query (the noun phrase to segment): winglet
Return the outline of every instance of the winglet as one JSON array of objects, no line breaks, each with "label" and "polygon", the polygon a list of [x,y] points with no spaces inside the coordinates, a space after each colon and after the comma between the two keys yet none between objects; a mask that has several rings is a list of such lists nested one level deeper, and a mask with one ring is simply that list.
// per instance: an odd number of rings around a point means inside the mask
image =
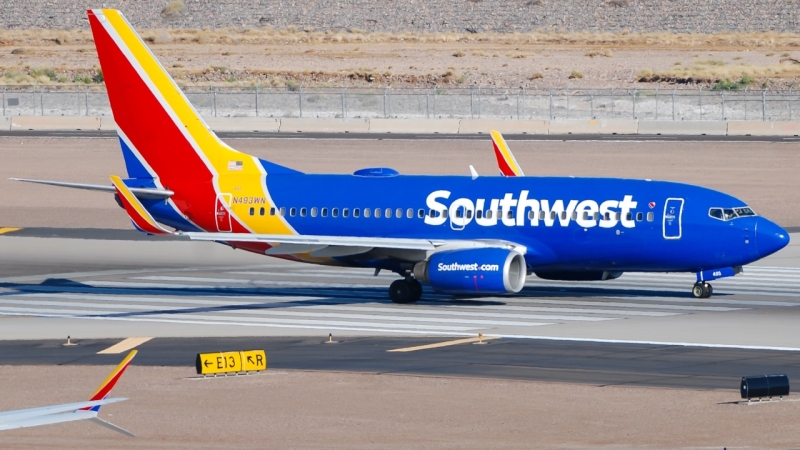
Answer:
[{"label": "winglet", "polygon": [[495,130],[491,130],[490,133],[492,140],[495,154],[501,174],[507,177],[524,176],[524,174],[501,134]]},{"label": "winglet", "polygon": [[124,183],[119,176],[113,175],[110,177],[114,186],[117,196],[136,228],[147,233],[157,235],[174,234],[160,225],[151,215],[138,199]]},{"label": "winglet", "polygon": [[[107,397],[107,396],[130,364],[131,361],[137,353],[137,350],[132,350],[119,364],[100,385],[92,395],[90,396],[89,401],[101,400]],[[98,411],[100,407],[100,404],[92,408],[85,408],[84,410]]]}]

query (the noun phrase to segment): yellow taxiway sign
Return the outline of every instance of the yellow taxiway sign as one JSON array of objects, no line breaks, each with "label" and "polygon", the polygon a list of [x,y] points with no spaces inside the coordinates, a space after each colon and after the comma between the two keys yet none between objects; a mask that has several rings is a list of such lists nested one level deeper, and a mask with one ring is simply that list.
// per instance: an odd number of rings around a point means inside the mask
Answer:
[{"label": "yellow taxiway sign", "polygon": [[267,362],[266,355],[264,350],[248,350],[244,351],[221,352],[209,353],[201,353],[197,355],[196,364],[197,373],[202,375],[219,374],[259,371],[265,370]]}]

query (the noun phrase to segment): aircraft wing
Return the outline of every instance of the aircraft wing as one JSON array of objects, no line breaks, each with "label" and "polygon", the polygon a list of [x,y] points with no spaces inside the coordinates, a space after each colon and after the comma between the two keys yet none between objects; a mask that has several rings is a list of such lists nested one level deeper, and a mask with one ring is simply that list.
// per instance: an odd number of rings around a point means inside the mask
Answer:
[{"label": "aircraft wing", "polygon": [[490,133],[496,158],[498,163],[498,166],[502,175],[508,177],[524,176],[524,174],[507,144],[501,134],[501,133],[495,130],[491,130]]},{"label": "aircraft wing", "polygon": [[[9,178],[9,180],[48,185],[71,188],[107,192],[116,192],[114,185],[100,185],[64,182],[45,180],[39,180],[16,178]],[[132,193],[138,198],[151,199],[163,199],[171,197],[174,193],[174,191],[150,188],[129,188]]]},{"label": "aircraft wing", "polygon": [[100,425],[134,438],[132,433],[97,417],[100,407],[103,405],[127,400],[127,398],[106,398],[129,365],[137,351],[133,350],[126,357],[111,373],[95,391],[88,401],[77,402],[26,409],[0,412],[0,431],[21,428],[84,420],[89,420]]}]

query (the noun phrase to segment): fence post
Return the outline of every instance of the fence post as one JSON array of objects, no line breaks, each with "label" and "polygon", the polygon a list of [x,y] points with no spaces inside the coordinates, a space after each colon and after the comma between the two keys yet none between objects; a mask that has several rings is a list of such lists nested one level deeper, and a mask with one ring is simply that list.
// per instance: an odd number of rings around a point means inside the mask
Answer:
[{"label": "fence post", "polygon": [[89,105],[88,107],[89,101],[89,95],[88,97],[89,90],[87,86],[85,93],[85,102],[86,116],[89,116]]},{"label": "fence post", "polygon": [[521,116],[518,118],[521,119],[525,114],[524,108],[525,94],[524,87],[520,87],[520,91],[521,111]]},{"label": "fence post", "polygon": [[636,118],[636,91],[634,90],[632,94],[632,114],[634,121]]},{"label": "fence post", "polygon": [[471,119],[474,119],[474,111],[473,107],[474,101],[474,86],[471,86],[470,89],[470,111]]},{"label": "fence post", "polygon": [[298,89],[299,93],[299,117],[302,118],[303,116],[302,102],[303,100],[303,90],[302,86]]},{"label": "fence post", "polygon": [[612,119],[614,118],[615,114],[615,103],[614,88],[611,88],[611,103]]},{"label": "fence post", "polygon": [[744,93],[744,105],[745,121],[749,120],[748,119],[748,110],[747,105],[748,107],[747,96],[748,89],[746,86]]},{"label": "fence post", "polygon": [[656,88],[655,93],[655,120],[658,120],[658,88]]},{"label": "fence post", "polygon": [[44,88],[43,86],[40,92],[40,101],[41,113],[43,117],[44,115],[43,101],[44,93]]},{"label": "fence post", "polygon": [[517,111],[517,120],[521,119],[520,118],[520,96],[522,87],[521,86],[519,91],[518,89],[517,96],[517,103],[516,107]]},{"label": "fence post", "polygon": [[260,116],[259,115],[259,88],[257,85],[255,88],[255,107],[256,117]]},{"label": "fence post", "polygon": [[762,121],[766,121],[766,90],[762,88]]},{"label": "fence post", "polygon": [[789,107],[789,120],[792,121],[793,119],[792,106],[792,102],[791,98],[792,94],[792,89],[790,86],[788,99]]},{"label": "fence post", "polygon": [[591,91],[590,94],[590,119],[595,119],[594,110],[594,91]]},{"label": "fence post", "polygon": [[568,90],[566,93],[566,107],[567,105],[566,119],[569,120],[570,116],[570,93]]},{"label": "fence post", "polygon": [[214,117],[217,117],[217,89],[218,88],[214,87],[213,92],[213,101]]},{"label": "fence post", "polygon": [[673,89],[672,96],[672,120],[675,121],[675,109],[676,93],[675,89]]},{"label": "fence post", "polygon": [[553,89],[549,90],[549,117],[551,120],[554,119],[553,112],[553,94],[552,90]]},{"label": "fence post", "polygon": [[429,89],[426,89],[425,93],[426,99],[426,118],[429,119],[430,117],[430,91]]},{"label": "fence post", "polygon": [[345,87],[342,92],[342,117],[344,120],[347,116],[346,105],[346,94],[347,88]]},{"label": "fence post", "polygon": [[437,110],[436,111],[437,93],[437,89],[438,88],[434,87],[433,96],[433,117],[436,118]]},{"label": "fence post", "polygon": [[701,117],[701,121],[702,119],[704,114],[703,113],[702,94],[702,86],[699,86],[698,94]]},{"label": "fence post", "polygon": [[6,102],[5,97],[6,89],[8,89],[4,87],[2,93],[2,100],[3,116],[7,115],[6,114]]},{"label": "fence post", "polygon": [[721,97],[722,115],[722,120],[726,120],[725,109],[725,96],[724,92],[721,92]]}]

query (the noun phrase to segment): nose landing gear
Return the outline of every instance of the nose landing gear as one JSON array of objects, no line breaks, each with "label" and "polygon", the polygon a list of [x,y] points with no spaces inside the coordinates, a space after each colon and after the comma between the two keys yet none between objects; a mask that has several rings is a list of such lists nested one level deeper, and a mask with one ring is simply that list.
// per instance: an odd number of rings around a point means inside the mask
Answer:
[{"label": "nose landing gear", "polygon": [[709,283],[705,282],[698,282],[693,286],[692,293],[695,298],[709,298],[713,293],[713,288]]},{"label": "nose landing gear", "polygon": [[421,298],[422,292],[422,286],[418,280],[409,277],[409,278],[393,281],[389,288],[389,296],[393,303],[404,304],[416,302]]}]

